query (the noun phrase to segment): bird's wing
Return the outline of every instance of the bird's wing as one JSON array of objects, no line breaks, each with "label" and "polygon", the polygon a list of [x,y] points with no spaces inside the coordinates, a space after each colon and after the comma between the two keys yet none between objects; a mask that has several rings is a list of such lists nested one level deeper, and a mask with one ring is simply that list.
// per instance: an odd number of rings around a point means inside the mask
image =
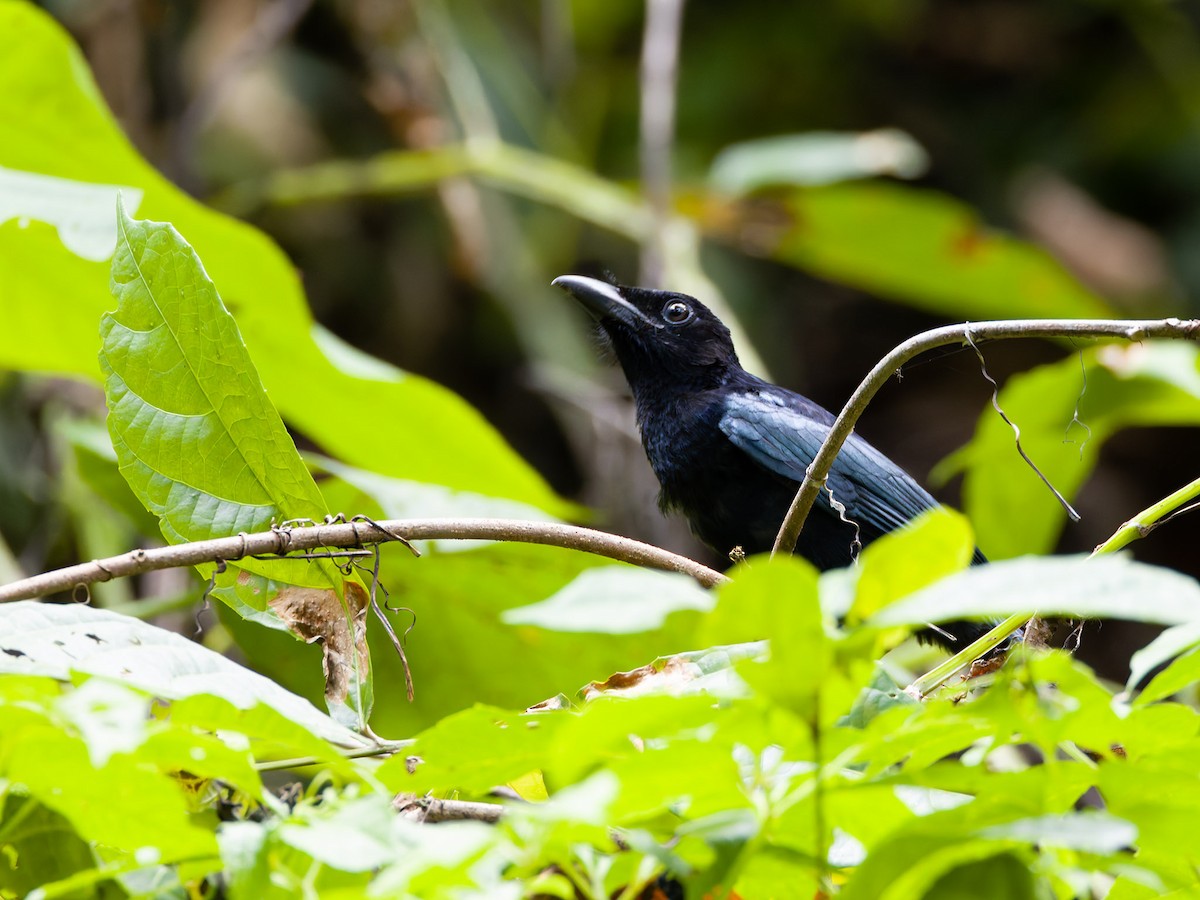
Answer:
[{"label": "bird's wing", "polygon": [[[800,408],[799,400],[763,392],[735,394],[725,399],[719,427],[730,440],[759,464],[781,476],[800,482],[831,427],[812,415],[831,419],[826,411],[814,405],[810,411]],[[827,483],[835,500],[846,506],[848,518],[886,532],[902,526],[917,515],[938,505],[936,500],[893,462],[861,438],[851,435],[836,458]],[[822,506],[829,512],[828,493],[822,492]]]}]

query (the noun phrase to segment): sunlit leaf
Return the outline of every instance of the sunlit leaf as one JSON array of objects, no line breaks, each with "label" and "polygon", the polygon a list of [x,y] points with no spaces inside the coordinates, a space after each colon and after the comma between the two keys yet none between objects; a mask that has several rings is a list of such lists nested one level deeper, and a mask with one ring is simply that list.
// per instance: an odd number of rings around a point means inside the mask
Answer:
[{"label": "sunlit leaf", "polygon": [[[111,287],[119,307],[100,321],[109,429],[123,475],[145,506],[157,516],[164,535],[171,544],[266,530],[275,524],[297,519],[323,519],[327,512],[322,497],[262,385],[237,328],[194,251],[170,225],[129,219],[120,209]],[[326,654],[326,699],[331,710],[349,724],[364,728],[371,706],[370,658],[365,641],[366,594],[355,578],[346,578],[330,560],[257,561],[250,559],[219,573],[212,593],[261,622],[283,626],[305,641],[319,640]]]},{"label": "sunlit leaf", "polygon": [[1044,251],[984,225],[973,210],[944,194],[881,182],[851,183],[793,191],[782,196],[778,208],[747,208],[743,221],[721,222],[721,230],[750,250],[827,278],[957,320],[1023,317],[1074,317],[1103,316],[1109,311],[1105,303],[1083,287]]},{"label": "sunlit leaf", "polygon": [[677,573],[660,572],[630,567],[608,566],[586,571],[553,596],[536,604],[505,611],[500,618],[509,625],[533,625],[561,632],[598,632],[616,634],[643,632],[660,627],[670,613],[684,610],[707,611],[713,607],[713,598],[691,578]]},{"label": "sunlit leaf", "polygon": [[[420,763],[398,757],[388,760],[379,768],[378,777],[392,790],[421,794],[427,791],[461,791],[468,795],[478,795],[543,766],[549,755],[551,742],[566,720],[559,714],[520,714],[488,707],[478,706],[445,718],[432,728],[418,735],[410,753],[420,758]],[[487,747],[487,753],[478,752],[481,747]]]},{"label": "sunlit leaf", "polygon": [[1124,557],[1027,557],[979,566],[954,574],[881,610],[868,623],[877,627],[1024,613],[1099,618],[1118,618],[1162,624],[1175,624],[1194,620],[1200,612],[1200,586],[1191,578],[1168,569],[1141,564]]},{"label": "sunlit leaf", "polygon": [[1157,674],[1138,696],[1137,703],[1149,703],[1175,693],[1188,685],[1200,679],[1200,660],[1195,649],[1200,643],[1200,621],[1193,621],[1167,629],[1147,645],[1134,653],[1130,660],[1130,673],[1126,689],[1133,690],[1155,669],[1178,656],[1165,670]]},{"label": "sunlit leaf", "polygon": [[813,132],[759,139],[726,147],[714,160],[709,176],[710,183],[720,191],[743,194],[765,186],[778,184],[820,185],[884,174],[909,178],[919,176],[928,167],[928,156],[922,147],[907,133],[893,128],[861,133]]},{"label": "sunlit leaf", "polygon": [[198,694],[211,694],[226,699],[236,707],[247,709],[259,703],[272,707],[286,718],[328,741],[347,747],[367,747],[367,742],[317,710],[305,700],[290,693],[273,682],[177,634],[123,615],[82,605],[57,605],[23,601],[0,605],[0,632],[4,653],[0,655],[0,674],[39,674],[67,681],[78,673],[118,679],[165,699],[183,699]]},{"label": "sunlit leaf", "polygon": [[[271,397],[285,419],[338,459],[381,473],[525,502],[556,512],[565,507],[476,411],[447,389],[353,351],[313,324],[294,268],[277,246],[256,229],[205,208],[161,176],[137,153],[107,109],[77,47],[49,15],[30,4],[6,0],[0,4],[0,121],[11,125],[0,143],[0,181],[5,202],[0,229],[0,281],[5,287],[7,322],[0,339],[0,366],[100,378],[94,324],[111,305],[107,290],[107,259],[116,244],[115,198],[119,188],[131,214],[173,223],[193,244],[238,322]],[[348,397],[363,414],[330,415],[345,408]]]},{"label": "sunlit leaf", "polygon": [[861,556],[861,565],[855,585],[855,599],[846,617],[851,621],[861,621],[896,600],[966,567],[972,558],[974,542],[969,523],[962,516],[947,509],[942,509],[924,515],[906,528],[887,534],[866,547]]}]

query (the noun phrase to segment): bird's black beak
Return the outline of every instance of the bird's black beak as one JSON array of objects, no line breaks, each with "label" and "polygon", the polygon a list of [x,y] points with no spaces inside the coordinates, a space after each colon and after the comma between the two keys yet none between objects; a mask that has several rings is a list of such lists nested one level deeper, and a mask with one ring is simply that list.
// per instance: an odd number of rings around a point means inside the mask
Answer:
[{"label": "bird's black beak", "polygon": [[617,320],[631,327],[658,327],[656,323],[624,297],[619,287],[597,279],[578,275],[564,275],[553,280],[552,285],[561,288],[578,300],[589,313],[599,321]]}]

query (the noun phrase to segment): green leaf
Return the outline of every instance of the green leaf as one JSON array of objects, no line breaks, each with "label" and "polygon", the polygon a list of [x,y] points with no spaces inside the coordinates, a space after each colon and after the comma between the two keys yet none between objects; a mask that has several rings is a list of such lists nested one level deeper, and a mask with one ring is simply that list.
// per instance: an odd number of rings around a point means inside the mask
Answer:
[{"label": "green leaf", "polygon": [[[1156,675],[1139,695],[1136,702],[1140,705],[1153,702],[1175,694],[1187,687],[1200,681],[1200,651],[1194,649],[1183,656],[1175,660],[1163,671]],[[1142,669],[1147,659],[1143,657],[1139,662],[1137,676],[1145,675]],[[1130,685],[1138,684],[1133,679],[1132,666]]]},{"label": "green leaf", "polygon": [[[1002,900],[1017,898],[1031,898],[1036,896],[1034,880],[1029,867],[1014,853],[996,853],[954,867],[940,877],[923,896],[924,900]],[[964,855],[971,856],[980,845],[975,846]]]},{"label": "green leaf", "polygon": [[[110,307],[105,272],[118,235],[112,208],[119,188],[131,213],[173,224],[190,239],[238,320],[270,396],[286,420],[339,460],[381,473],[529,503],[552,512],[570,511],[478,412],[445,388],[353,351],[314,324],[294,268],[277,246],[256,229],[205,208],[157,173],[131,145],[104,104],[79,50],[50,15],[28,3],[0,1],[0,120],[9,126],[0,148],[0,182],[11,219],[0,223],[0,283],[5,286],[7,326],[0,334],[0,367],[99,378],[93,323]],[[349,397],[358,409],[387,414],[329,415],[344,407]]]},{"label": "green leaf", "polygon": [[[702,728],[714,718],[712,698],[697,695],[678,697],[662,695],[649,695],[632,698],[604,697],[592,701],[578,714],[560,714],[566,721],[560,727],[549,758],[543,766],[548,785],[553,788],[576,782],[597,769],[608,770],[615,762],[637,754],[646,744],[659,743],[683,736],[690,736],[694,729]],[[669,762],[669,755],[659,758]]]},{"label": "green leaf", "polygon": [[964,517],[948,509],[942,508],[923,515],[904,528],[883,536],[864,549],[861,558],[861,565],[856,582],[854,601],[846,617],[849,624],[861,621],[893,602],[968,566],[974,551],[974,539],[968,522]]},{"label": "green leaf", "polygon": [[[1200,423],[1200,377],[1196,346],[1182,342],[1150,342],[1126,347],[1108,344],[1010,378],[999,395],[999,404],[1020,429],[1022,446],[1047,478],[1068,500],[1073,499],[1095,466],[1102,444],[1120,429],[1141,425],[1192,425]],[[1052,551],[1067,517],[1061,506],[1016,451],[1012,430],[989,406],[980,416],[973,439],[937,467],[933,477],[943,479],[962,470],[964,510],[974,525],[979,546],[992,559]],[[1114,513],[1112,528],[1137,510]],[[1077,403],[1085,428],[1072,423]]]},{"label": "green leaf", "polygon": [[[121,471],[143,504],[157,516],[164,535],[171,544],[265,530],[290,519],[323,519],[327,512],[321,495],[263,387],[237,327],[194,251],[170,225],[134,221],[118,210],[118,246],[112,262],[112,291],[119,308],[101,319],[102,352],[109,427]],[[320,639],[327,656],[326,698],[331,710],[344,721],[364,728],[371,706],[370,660],[365,641],[365,593],[328,560],[242,561],[221,573],[212,592],[246,616],[292,630],[302,640]]]},{"label": "green leaf", "polygon": [[1200,586],[1193,579],[1171,570],[1138,563],[1121,556],[1069,556],[1048,558],[1030,557],[993,563],[959,572],[883,609],[868,621],[869,626],[882,627],[1026,613],[1045,615],[1067,615],[1092,618],[1116,618],[1170,625],[1195,619],[1200,609]]},{"label": "green leaf", "polygon": [[595,632],[611,634],[625,634],[649,631],[661,627],[669,614],[683,610],[708,611],[714,606],[712,596],[688,576],[624,566],[608,566],[585,571],[564,588],[545,600],[531,605],[507,610],[500,617],[508,625],[531,625],[562,632]]},{"label": "green leaf", "polygon": [[718,191],[739,194],[749,193],[771,184],[820,185],[883,174],[909,178],[920,176],[928,166],[928,156],[922,147],[907,133],[893,128],[861,133],[814,132],[765,138],[731,145],[722,150],[715,159],[709,174],[709,182]]},{"label": "green leaf", "polygon": [[222,864],[230,895],[235,900],[264,897],[268,897],[271,884],[270,862],[267,855],[269,830],[258,822],[236,822],[223,823],[217,835]]},{"label": "green leaf", "polygon": [[1017,820],[983,829],[981,836],[996,840],[1013,840],[1045,847],[1069,849],[1098,854],[1113,854],[1134,844],[1139,830],[1129,821],[1099,812],[1088,812],[1080,814],[1057,814]]},{"label": "green leaf", "polygon": [[[751,558],[730,573],[733,580],[717,590],[717,604],[714,610],[700,622],[697,634],[697,643],[703,646],[758,641],[770,638],[780,629],[794,607],[806,614],[820,613],[818,594],[818,575],[815,569],[800,557],[772,560],[765,556]],[[762,584],[763,578],[776,578],[783,582],[774,594],[771,585]],[[771,566],[772,576],[758,574],[758,568]]]},{"label": "green leaf", "polygon": [[[923,834],[917,832],[889,841],[872,852],[864,864],[853,873],[839,897],[851,900],[905,900],[912,898],[952,900],[968,897],[983,900],[1005,900],[1036,897],[1032,876],[1027,865],[1002,844],[945,833],[934,832]],[[969,884],[969,893],[961,893]]]},{"label": "green leaf", "polygon": [[68,819],[30,797],[9,791],[0,802],[0,865],[0,892],[6,892],[6,896],[27,896],[32,889],[47,882],[63,879],[73,874],[94,868],[95,860],[91,849],[78,835]]},{"label": "green leaf", "polygon": [[765,251],[766,255],[830,279],[905,302],[938,315],[961,319],[1103,316],[1109,312],[1105,303],[1080,285],[1044,251],[982,225],[973,210],[943,194],[880,182],[851,183],[787,193],[782,204],[791,221]]},{"label": "green leaf", "polygon": [[818,897],[822,894],[819,883],[814,875],[811,861],[783,848],[766,846],[749,857],[736,882],[735,890],[740,897]]},{"label": "green leaf", "polygon": [[364,872],[382,867],[394,858],[396,849],[391,827],[394,817],[384,797],[370,796],[332,805],[328,808],[306,807],[308,814],[303,820],[283,822],[275,833],[279,841],[299,850],[318,862],[349,872]]},{"label": "green leaf", "polygon": [[520,714],[491,707],[477,706],[448,717],[418,736],[411,753],[420,756],[422,762],[410,773],[408,760],[396,756],[381,765],[376,775],[390,790],[416,793],[460,791],[477,796],[546,764],[553,738],[565,723],[564,714],[552,713]]},{"label": "green leaf", "polygon": [[101,319],[102,350],[100,355],[109,406],[109,428],[123,474],[148,508],[158,516],[165,536],[173,543],[264,530],[274,521],[326,515],[324,502],[259,379],[239,331],[194,251],[171,225],[130,219],[122,213],[118,220],[118,242],[112,265],[112,291],[119,308]]},{"label": "green leaf", "polygon": [[34,797],[69,820],[81,837],[136,855],[143,865],[200,856],[215,856],[217,848],[213,833],[191,822],[182,792],[170,777],[144,767],[133,755],[115,755],[102,765],[93,765],[83,742],[64,733],[43,732],[26,734],[9,751],[3,771],[11,781],[25,786]]},{"label": "green leaf", "polygon": [[1189,661],[1192,655],[1189,651],[1200,645],[1200,621],[1191,621],[1165,630],[1147,645],[1134,653],[1130,660],[1130,675],[1126,686],[1128,690],[1133,690],[1155,669],[1176,657],[1181,657],[1169,669],[1157,675],[1152,683],[1155,691],[1151,692],[1149,684],[1138,699],[1138,703],[1147,703],[1175,692],[1186,686],[1189,675],[1194,669],[1195,662]]},{"label": "green leaf", "polygon": [[881,665],[877,665],[875,672],[870,683],[863,688],[844,722],[848,727],[863,728],[876,717],[898,707],[914,707],[920,702],[905,692],[890,674]]},{"label": "green leaf", "polygon": [[0,605],[0,632],[5,652],[0,655],[0,675],[42,675],[68,682],[81,675],[116,679],[169,701],[205,693],[224,698],[238,708],[248,709],[262,703],[322,739],[344,747],[361,749],[370,743],[317,710],[309,702],[281,688],[273,682],[177,634],[116,613],[81,605],[60,605],[23,601]]},{"label": "green leaf", "polygon": [[816,570],[804,560],[790,556],[778,558],[753,557],[734,570],[732,581],[719,589],[717,609],[701,626],[700,640],[720,635],[721,641],[770,638],[769,660],[764,664],[748,664],[739,669],[740,674],[778,703],[790,709],[804,720],[814,724],[821,708],[819,697],[823,690],[839,681],[832,669],[832,649],[825,635],[817,589],[818,579]]}]

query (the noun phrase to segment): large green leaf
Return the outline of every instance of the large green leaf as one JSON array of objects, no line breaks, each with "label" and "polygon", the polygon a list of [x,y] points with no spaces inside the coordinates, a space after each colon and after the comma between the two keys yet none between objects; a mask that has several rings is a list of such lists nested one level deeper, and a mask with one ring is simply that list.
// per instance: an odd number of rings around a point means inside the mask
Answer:
[{"label": "large green leaf", "polygon": [[109,409],[109,429],[123,475],[158,521],[169,542],[178,543],[264,530],[274,522],[305,517],[322,518],[327,512],[322,497],[263,387],[239,331],[194,251],[171,225],[131,219],[120,214],[111,283],[118,309],[101,317],[101,361]]},{"label": "large green leaf", "polygon": [[[17,826],[22,814],[37,813],[39,805],[58,813],[82,839],[104,847],[105,856],[135,860],[143,866],[189,858],[215,856],[217,846],[211,831],[189,814],[185,793],[171,774],[187,764],[179,756],[162,766],[152,763],[138,752],[152,730],[161,736],[170,729],[153,722],[151,696],[98,678],[65,690],[49,679],[9,676],[3,680],[0,702],[0,777],[9,795],[25,799],[21,812],[3,827]],[[257,775],[245,765],[244,757],[235,767],[257,784]],[[51,869],[38,872],[43,883],[53,877]],[[196,745],[194,761],[203,760],[204,749]],[[23,848],[5,849],[9,860]],[[18,866],[34,862],[16,857]],[[4,840],[21,836],[18,829]]]},{"label": "large green leaf", "polygon": [[867,624],[881,626],[947,621],[955,618],[997,616],[1022,613],[1122,619],[1172,625],[1200,618],[1200,587],[1194,579],[1169,569],[1141,564],[1122,556],[1027,557],[1002,561],[958,572],[882,609]]},{"label": "large green leaf", "polygon": [[772,236],[751,248],[824,277],[945,316],[972,319],[1048,316],[1080,317],[1104,315],[1110,311],[1106,303],[1085,289],[1043,250],[986,227],[968,207],[941,193],[874,181],[792,191],[780,201],[787,224],[769,223],[767,228],[746,229],[747,233]]},{"label": "large green leaf", "polygon": [[[339,459],[379,472],[526,502],[560,512],[565,506],[472,407],[442,387],[355,353],[312,323],[295,270],[276,245],[257,230],[201,206],[158,174],[133,148],[102,101],[78,48],[47,14],[22,0],[0,0],[0,253],[6,326],[0,334],[0,367],[97,377],[95,323],[109,305],[106,262],[116,243],[115,198],[119,187],[130,213],[172,223],[190,239],[236,318],[272,399],[286,419]],[[350,399],[361,414],[339,415]]]},{"label": "large green leaf", "polygon": [[40,675],[68,681],[87,675],[115,679],[167,700],[183,700],[204,694],[224,699],[237,709],[251,710],[260,704],[275,710],[281,721],[291,722],[323,740],[344,747],[361,749],[370,742],[323,714],[304,699],[240,665],[177,634],[130,617],[84,605],[63,605],[23,601],[0,605],[0,632],[2,636],[1,675]]},{"label": "large green leaf", "polygon": [[[112,262],[112,291],[119,308],[101,319],[101,366],[104,371],[109,430],[122,473],[143,504],[157,516],[163,533],[171,544],[268,529],[274,524],[294,519],[322,520],[327,513],[322,496],[264,390],[239,331],[194,251],[170,225],[132,220],[119,209],[117,250]],[[366,593],[356,578],[346,578],[330,560],[257,561],[247,558],[216,574],[213,593],[249,618],[292,631],[300,640],[320,640],[326,656],[326,700],[345,721],[364,728],[372,703],[369,652],[365,641]]]},{"label": "large green leaf", "polygon": [[678,573],[659,572],[627,566],[607,566],[586,571],[550,598],[534,604],[505,611],[500,618],[508,625],[530,625],[561,632],[619,634],[645,632],[661,627],[669,614],[684,610],[707,611],[713,607],[713,598],[691,578]]}]

